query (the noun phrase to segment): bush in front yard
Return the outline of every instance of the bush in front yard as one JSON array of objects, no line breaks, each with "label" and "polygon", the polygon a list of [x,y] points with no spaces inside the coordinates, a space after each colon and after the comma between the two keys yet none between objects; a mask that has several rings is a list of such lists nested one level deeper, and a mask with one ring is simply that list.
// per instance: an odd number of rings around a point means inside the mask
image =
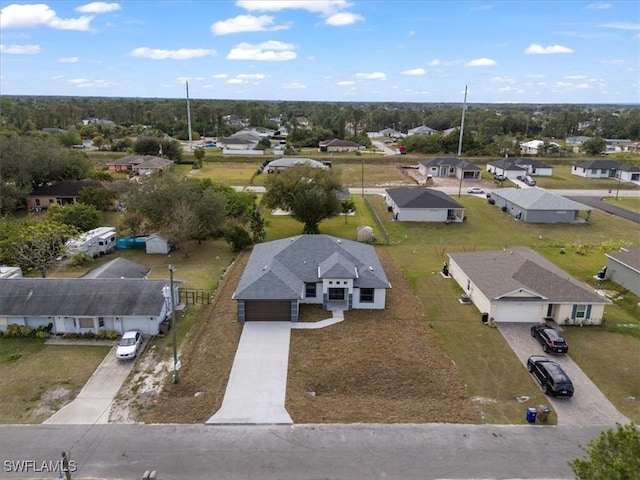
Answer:
[{"label": "bush in front yard", "polygon": [[24,338],[32,336],[33,330],[28,327],[22,325],[14,324],[9,324],[4,334],[5,338]]}]

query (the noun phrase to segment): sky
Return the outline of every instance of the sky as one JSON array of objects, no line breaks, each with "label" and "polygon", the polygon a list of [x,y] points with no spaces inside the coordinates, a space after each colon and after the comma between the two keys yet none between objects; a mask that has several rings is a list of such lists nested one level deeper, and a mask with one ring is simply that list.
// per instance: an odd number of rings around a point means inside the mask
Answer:
[{"label": "sky", "polygon": [[185,98],[187,81],[191,99],[360,102],[463,102],[466,87],[468,103],[640,104],[640,2],[636,0],[606,1],[557,0],[553,1],[472,0],[464,1],[410,0],[385,1],[349,0],[126,0],[111,2],[87,2],[68,0],[0,1],[0,94],[5,95],[39,95],[163,98]]}]

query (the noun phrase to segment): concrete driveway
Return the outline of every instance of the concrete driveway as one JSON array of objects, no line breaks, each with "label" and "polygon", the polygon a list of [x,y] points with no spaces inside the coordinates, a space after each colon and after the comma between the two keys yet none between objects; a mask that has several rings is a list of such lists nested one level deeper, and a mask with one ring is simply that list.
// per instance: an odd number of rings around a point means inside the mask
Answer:
[{"label": "concrete driveway", "polygon": [[[547,396],[547,401],[551,409],[557,413],[559,425],[583,426],[592,425],[615,426],[615,422],[628,423],[629,419],[621,414],[568,355],[559,355],[545,354],[540,344],[530,333],[531,323],[498,323],[498,329],[522,363],[525,369],[528,357],[532,355],[544,355],[559,363],[571,379],[575,389],[574,396],[570,399]],[[536,380],[531,376],[532,388],[540,388]]]},{"label": "concrete driveway", "polygon": [[[42,423],[49,424],[83,425],[92,424],[108,424],[110,409],[116,395],[132,369],[135,361],[120,361],[115,357],[117,346],[114,346],[109,352],[80,392],[76,398]],[[145,348],[143,343],[141,351]]]}]

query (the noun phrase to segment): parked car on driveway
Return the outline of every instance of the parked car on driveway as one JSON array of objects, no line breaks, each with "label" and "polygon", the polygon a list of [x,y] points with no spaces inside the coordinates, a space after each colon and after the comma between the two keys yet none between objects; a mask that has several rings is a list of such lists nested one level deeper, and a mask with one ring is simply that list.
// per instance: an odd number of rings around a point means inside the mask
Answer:
[{"label": "parked car on driveway", "polygon": [[471,187],[467,189],[467,193],[474,194],[482,194],[485,192],[479,187]]},{"label": "parked car on driveway", "polygon": [[124,333],[117,347],[116,353],[116,357],[121,360],[131,359],[136,358],[141,348],[143,340],[143,337],[141,332],[137,330],[131,330]]},{"label": "parked car on driveway", "polygon": [[543,351],[546,353],[551,352],[561,354],[567,353],[569,348],[567,343],[559,331],[544,324],[531,326],[531,335],[541,343]]},{"label": "parked car on driveway", "polygon": [[559,364],[545,356],[530,356],[527,361],[527,366],[528,370],[538,382],[541,386],[545,394],[560,397],[572,397],[574,393],[574,387],[570,379]]}]

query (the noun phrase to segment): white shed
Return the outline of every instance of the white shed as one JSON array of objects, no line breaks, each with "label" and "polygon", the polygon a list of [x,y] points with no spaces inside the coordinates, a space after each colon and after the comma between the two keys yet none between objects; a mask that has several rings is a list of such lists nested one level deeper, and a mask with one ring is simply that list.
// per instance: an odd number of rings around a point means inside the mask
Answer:
[{"label": "white shed", "polygon": [[164,237],[159,234],[155,233],[148,236],[145,243],[146,245],[146,254],[167,254],[170,252],[171,248],[169,241]]}]

